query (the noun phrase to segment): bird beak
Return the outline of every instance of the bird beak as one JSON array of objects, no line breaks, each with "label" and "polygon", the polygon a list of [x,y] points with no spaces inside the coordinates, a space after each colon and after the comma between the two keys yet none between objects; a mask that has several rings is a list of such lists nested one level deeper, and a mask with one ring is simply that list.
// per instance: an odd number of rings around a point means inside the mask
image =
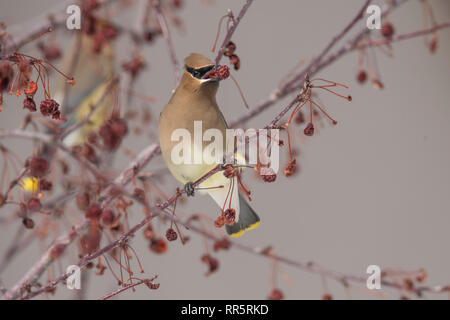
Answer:
[{"label": "bird beak", "polygon": [[199,79],[201,83],[212,82],[218,82],[223,79],[215,78],[208,78],[206,79]]}]

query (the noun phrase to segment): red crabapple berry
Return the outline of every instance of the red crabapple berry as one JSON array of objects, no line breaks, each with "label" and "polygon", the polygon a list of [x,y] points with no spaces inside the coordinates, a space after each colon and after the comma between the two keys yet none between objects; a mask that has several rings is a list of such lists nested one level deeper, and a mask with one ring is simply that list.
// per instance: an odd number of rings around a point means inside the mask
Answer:
[{"label": "red crabapple berry", "polygon": [[361,70],[357,75],[357,81],[361,84],[365,83],[367,79],[367,73],[363,70]]},{"label": "red crabapple berry", "polygon": [[169,230],[168,228],[165,235],[167,240],[169,241],[173,241],[177,240],[178,236],[174,229],[173,228],[169,228]]},{"label": "red crabapple berry", "polygon": [[27,96],[23,103],[23,109],[27,109],[31,112],[33,112],[37,111],[36,105],[32,97]]},{"label": "red crabapple berry", "polygon": [[218,269],[219,263],[217,259],[208,254],[206,254],[201,257],[201,261],[207,265],[208,267],[208,271],[204,274],[207,276],[214,272]]},{"label": "red crabapple berry", "polygon": [[40,211],[42,206],[40,200],[37,198],[32,198],[28,200],[27,205],[27,209],[31,212],[38,212]]},{"label": "red crabapple berry", "polygon": [[217,78],[221,79],[225,79],[229,77],[230,74],[229,69],[226,65],[223,65],[216,68],[216,70]]},{"label": "red crabapple berry", "polygon": [[322,300],[333,300],[333,298],[331,294],[327,293],[326,293],[322,296]]},{"label": "red crabapple berry", "polygon": [[389,22],[387,22],[383,24],[381,28],[381,33],[383,36],[384,37],[388,39],[392,38],[392,35],[393,37],[395,31],[393,25]]},{"label": "red crabapple berry", "polygon": [[22,222],[25,227],[25,228],[29,229],[33,229],[35,224],[33,220],[30,218],[24,217],[26,218],[23,218]]},{"label": "red crabapple berry", "polygon": [[214,225],[216,228],[220,228],[224,226],[225,222],[225,220],[223,216],[222,215],[220,216],[214,221]]},{"label": "red crabapple berry", "polygon": [[58,111],[59,104],[54,100],[52,99],[46,99],[42,101],[40,105],[40,110],[42,114],[42,115],[47,116],[53,115],[56,111]]},{"label": "red crabapple berry", "polygon": [[276,175],[271,168],[266,174],[261,174],[261,171],[260,174],[264,182],[270,183],[275,181],[277,176]]},{"label": "red crabapple berry", "polygon": [[291,176],[295,173],[297,168],[296,165],[296,159],[294,158],[289,161],[289,162],[286,166],[284,170],[284,174],[286,177],[290,177]]},{"label": "red crabapple berry", "polygon": [[113,224],[115,219],[115,215],[113,210],[109,209],[106,209],[102,211],[101,216],[101,220],[104,225],[108,226]]},{"label": "red crabapple berry", "polygon": [[51,181],[44,179],[40,179],[39,182],[39,189],[43,191],[50,191],[52,189],[53,185]]},{"label": "red crabapple berry", "polygon": [[236,211],[234,209],[230,208],[226,210],[225,209],[224,216],[224,220],[225,224],[230,226],[234,224],[236,216]]},{"label": "red crabapple berry", "polygon": [[234,55],[234,53],[236,49],[236,45],[233,43],[235,42],[229,41],[225,48],[224,53],[225,56],[230,57],[233,53]]},{"label": "red crabapple berry", "polygon": [[304,134],[307,136],[312,136],[314,133],[314,127],[313,123],[309,122],[305,128],[304,130]]},{"label": "red crabapple berry", "polygon": [[0,64],[0,92],[7,89],[8,88],[10,83],[14,76],[14,70],[10,62],[3,60]]},{"label": "red crabapple berry", "polygon": [[150,242],[150,250],[155,253],[160,254],[162,254],[166,252],[168,248],[166,241],[165,241],[161,238],[155,238],[157,239],[152,239]]},{"label": "red crabapple berry", "polygon": [[269,300],[281,300],[285,297],[284,296],[281,290],[276,288],[274,289],[272,289],[268,297]]},{"label": "red crabapple berry", "polygon": [[88,219],[94,220],[98,220],[101,216],[102,214],[102,210],[100,206],[98,204],[94,203],[89,206],[85,212],[85,217]]},{"label": "red crabapple berry", "polygon": [[240,68],[240,60],[238,56],[234,54],[233,53],[230,57],[230,62],[234,67],[235,70],[239,70]]},{"label": "red crabapple berry", "polygon": [[48,168],[48,163],[46,159],[38,157],[33,157],[29,160],[28,164],[30,171],[31,176],[38,177],[38,178],[43,176],[47,174]]}]

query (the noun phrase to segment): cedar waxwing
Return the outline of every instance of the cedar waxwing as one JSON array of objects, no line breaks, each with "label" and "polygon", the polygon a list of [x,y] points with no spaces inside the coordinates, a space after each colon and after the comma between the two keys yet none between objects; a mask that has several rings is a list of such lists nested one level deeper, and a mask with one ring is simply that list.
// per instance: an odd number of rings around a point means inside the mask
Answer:
[{"label": "cedar waxwing", "polygon": [[[68,94],[67,105],[62,105],[63,109],[71,108],[75,109],[71,117],[64,125],[66,127],[70,126],[79,121],[81,121],[89,114],[91,106],[96,105],[96,102],[103,96],[104,92],[113,76],[114,70],[114,53],[111,44],[105,43],[97,54],[93,49],[95,39],[81,32],[78,39],[76,35],[71,46],[63,58],[61,70],[67,73],[74,72],[69,76],[73,76],[75,80],[75,86],[68,86]],[[69,148],[83,143],[90,133],[97,131],[107,117],[114,105],[114,98],[112,94],[108,94],[102,101],[93,114],[88,122],[67,136],[63,141]],[[21,181],[20,185],[24,191],[33,194],[37,191],[38,178],[30,176],[25,176]],[[59,77],[57,88],[52,97],[59,103],[63,103],[67,80],[65,78]],[[48,149],[44,147],[41,154],[45,157]],[[72,66],[74,60],[76,64]]]},{"label": "cedar waxwing", "polygon": [[[61,106],[64,108],[75,108],[75,111],[65,126],[69,126],[84,119],[89,114],[91,106],[96,105],[96,102],[100,100],[112,79],[114,71],[114,54],[113,49],[110,43],[103,44],[99,52],[94,52],[93,48],[95,39],[91,36],[82,33],[79,39],[75,39],[69,52],[64,58],[62,71],[70,72],[71,64],[75,57],[76,63],[73,76],[76,82],[74,86],[69,86],[67,105]],[[73,132],[64,139],[64,143],[71,147],[75,145],[83,143],[89,134],[98,130],[103,123],[114,106],[114,95],[108,94],[102,101],[87,123],[77,130]],[[60,81],[54,99],[62,104],[66,86],[65,81]]]},{"label": "cedar waxwing", "polygon": [[[214,68],[214,63],[202,55],[194,53],[185,59],[185,69],[180,83],[160,115],[159,128],[159,138],[162,155],[170,171],[176,179],[183,183],[188,194],[193,191],[191,183],[197,180],[214,168],[218,163],[208,164],[204,163],[200,164],[175,164],[171,159],[172,148],[180,142],[172,140],[172,133],[177,129],[187,129],[194,138],[194,121],[202,121],[202,133],[209,129],[218,129],[222,134],[224,140],[222,145],[224,146],[223,155],[226,155],[226,134],[227,124],[216,102],[216,95],[219,85],[219,78],[201,79],[207,72]],[[223,172],[218,172],[199,185],[201,192],[209,194],[221,208],[225,207],[225,201],[230,201],[228,195],[232,183],[231,207],[236,213],[234,225],[226,225],[227,233],[234,237],[241,236],[245,230],[253,229],[259,225],[260,219],[240,193],[236,177],[229,179],[224,176]],[[197,139],[191,139],[191,154],[194,155],[195,150],[204,150],[208,143],[201,139],[202,147],[193,147]]]}]

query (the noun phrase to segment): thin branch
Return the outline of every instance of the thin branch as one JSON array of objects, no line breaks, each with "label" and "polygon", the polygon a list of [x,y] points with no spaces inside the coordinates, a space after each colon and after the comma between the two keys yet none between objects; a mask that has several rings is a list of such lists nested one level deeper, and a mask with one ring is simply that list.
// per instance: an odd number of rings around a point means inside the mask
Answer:
[{"label": "thin branch", "polygon": [[106,295],[99,299],[100,300],[106,300],[123,292],[130,289],[140,285],[142,284],[146,284],[147,286],[151,286],[153,281],[157,278],[157,274],[150,279],[143,279],[138,281],[138,282],[130,284],[124,287],[122,287],[117,290]]},{"label": "thin branch", "polygon": [[388,39],[374,40],[359,44],[354,49],[364,49],[368,47],[384,46],[392,43],[413,38],[422,36],[434,33],[442,29],[450,27],[450,21],[444,23],[438,24],[431,28],[394,36]]},{"label": "thin branch", "polygon": [[228,29],[226,35],[215,59],[215,64],[218,65],[224,53],[224,51],[227,45],[239,24],[245,14],[247,10],[253,2],[253,0],[247,0],[239,13],[237,17],[231,20],[231,24]]},{"label": "thin branch", "polygon": [[176,56],[174,47],[171,38],[167,23],[163,12],[161,6],[160,0],[155,0],[153,5],[155,9],[156,13],[161,29],[164,38],[167,46],[173,67],[175,76],[176,84],[178,84],[180,80],[181,75],[178,61]]}]

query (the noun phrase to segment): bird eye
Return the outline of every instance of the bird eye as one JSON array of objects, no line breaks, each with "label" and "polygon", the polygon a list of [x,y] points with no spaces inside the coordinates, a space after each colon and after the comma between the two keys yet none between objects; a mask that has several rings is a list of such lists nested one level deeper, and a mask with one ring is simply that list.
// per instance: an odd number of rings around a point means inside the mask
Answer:
[{"label": "bird eye", "polygon": [[198,79],[200,79],[215,66],[212,65],[210,66],[208,66],[197,69],[192,68],[188,67],[186,67],[186,70],[194,77]]}]

